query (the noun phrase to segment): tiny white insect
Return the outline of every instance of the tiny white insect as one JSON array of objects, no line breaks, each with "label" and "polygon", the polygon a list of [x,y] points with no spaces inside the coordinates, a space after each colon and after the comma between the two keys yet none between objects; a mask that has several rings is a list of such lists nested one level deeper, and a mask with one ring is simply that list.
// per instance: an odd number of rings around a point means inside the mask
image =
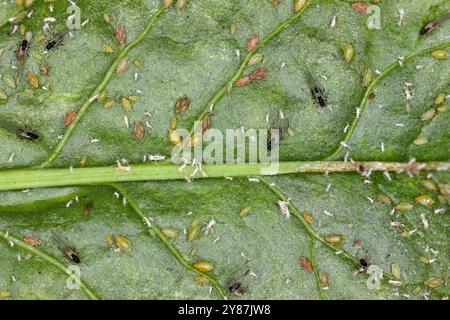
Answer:
[{"label": "tiny white insect", "polygon": [[410,83],[405,82],[403,87],[404,95],[406,100],[412,100],[413,98],[412,88],[412,84]]},{"label": "tiny white insect", "polygon": [[261,181],[257,178],[248,178],[249,183],[250,182],[254,182],[257,183]]},{"label": "tiny white insect", "polygon": [[115,198],[119,198],[120,196],[121,195],[117,192],[112,193],[117,197]]},{"label": "tiny white insect", "polygon": [[428,229],[429,227],[429,223],[427,219],[423,213],[420,216],[420,218],[422,222],[423,226],[424,224],[424,229]]},{"label": "tiny white insect", "polygon": [[383,140],[381,143],[381,152],[383,152],[384,154],[385,150],[385,146]]},{"label": "tiny white insect", "polygon": [[336,26],[337,18],[337,17],[338,16],[334,15],[331,22],[330,27],[333,28]]},{"label": "tiny white insect", "polygon": [[207,235],[210,230],[215,226],[216,222],[213,218],[207,225],[205,229],[205,235]]},{"label": "tiny white insect", "polygon": [[10,161],[10,163],[14,161],[15,155],[15,153],[12,153],[8,160],[9,163]]},{"label": "tiny white insect", "polygon": [[90,98],[89,101],[91,103],[97,99],[98,98],[98,94],[96,94]]},{"label": "tiny white insect", "polygon": [[389,284],[396,286],[401,286],[402,282],[401,281],[389,280],[389,282],[388,280]]},{"label": "tiny white insect", "polygon": [[53,23],[57,21],[58,20],[54,17],[47,17],[42,21],[46,22]]},{"label": "tiny white insect", "polygon": [[143,219],[145,224],[150,228],[152,228],[152,224],[148,218],[147,217],[143,217],[145,218]]},{"label": "tiny white insect", "polygon": [[122,159],[122,161],[117,160],[116,162],[117,164],[117,169],[124,171],[130,172],[131,170],[131,164],[130,166],[126,160]]},{"label": "tiny white insect", "polygon": [[405,11],[403,8],[400,8],[399,11],[399,17],[398,24],[399,26],[403,26],[405,23],[406,12]]},{"label": "tiny white insect", "polygon": [[439,214],[445,212],[445,209],[443,208],[437,208],[439,209],[435,209],[434,212],[435,214]]},{"label": "tiny white insect", "polygon": [[213,241],[213,243],[217,243],[221,238],[220,237],[216,237]]},{"label": "tiny white insect", "polygon": [[374,202],[374,201],[371,197],[367,196],[366,197],[371,204],[375,203]]},{"label": "tiny white insect", "polygon": [[348,123],[343,130],[344,133],[348,133],[347,132],[350,126]]},{"label": "tiny white insect", "polygon": [[332,183],[328,184],[325,191],[328,192],[329,192],[329,191],[331,188],[331,184]]},{"label": "tiny white insect", "polygon": [[284,201],[278,200],[278,202],[277,202],[280,208],[282,215],[286,218],[290,218],[290,213],[289,206],[288,208],[289,203],[288,201]]},{"label": "tiny white insect", "polygon": [[96,138],[92,138],[91,141],[92,144],[98,143],[100,140],[101,139]]},{"label": "tiny white insect", "polygon": [[383,172],[384,177],[390,182],[392,181],[392,179],[389,173],[390,172],[384,171],[386,172]]},{"label": "tiny white insect", "polygon": [[226,176],[224,177],[226,180],[233,181],[233,177]]},{"label": "tiny white insect", "polygon": [[89,19],[88,19],[84,21],[83,21],[81,25],[83,27],[89,23]]},{"label": "tiny white insect", "polygon": [[404,227],[404,224],[400,222],[396,221],[394,221],[390,223],[390,226],[395,227]]},{"label": "tiny white insect", "polygon": [[323,211],[324,214],[333,218],[334,218],[334,215],[328,211],[326,210]]},{"label": "tiny white insect", "polygon": [[161,161],[165,160],[165,156],[159,155],[148,155],[147,157],[148,161]]},{"label": "tiny white insect", "polygon": [[128,116],[125,115],[124,117],[124,121],[126,128],[130,129],[129,128],[130,126],[129,125],[129,121]]},{"label": "tiny white insect", "polygon": [[341,140],[340,145],[343,146],[345,148],[350,148],[350,147],[346,142],[342,141]]},{"label": "tiny white insect", "polygon": [[30,19],[33,14],[34,10],[31,10],[27,15],[28,19],[29,17]]}]

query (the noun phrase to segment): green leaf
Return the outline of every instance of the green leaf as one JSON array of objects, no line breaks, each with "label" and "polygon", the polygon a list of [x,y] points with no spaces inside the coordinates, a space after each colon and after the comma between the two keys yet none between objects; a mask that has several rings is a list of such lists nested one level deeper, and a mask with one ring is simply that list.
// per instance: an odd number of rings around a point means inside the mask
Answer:
[{"label": "green leaf", "polygon": [[[0,76],[0,154],[0,298],[9,299],[239,299],[440,299],[448,296],[448,231],[449,137],[447,98],[437,107],[434,99],[441,93],[450,94],[450,59],[438,60],[430,54],[437,49],[449,51],[448,20],[427,36],[418,35],[425,23],[450,11],[448,0],[379,2],[381,30],[367,28],[369,16],[352,8],[352,1],[310,0],[303,10],[295,13],[292,0],[275,5],[269,0],[230,1],[190,0],[186,9],[164,8],[161,1],[76,1],[81,10],[82,29],[72,31],[58,47],[45,52],[46,40],[65,29],[68,3],[35,0],[29,8],[23,8],[10,1],[0,3]],[[169,162],[173,146],[166,136],[176,118],[176,127],[194,131],[205,115],[209,115],[213,127],[220,130],[246,128],[267,130],[280,110],[288,120],[290,131],[281,142],[279,175],[262,177],[264,164],[204,165],[205,178],[189,166],[183,171]],[[52,239],[52,230],[71,241],[81,261],[78,265],[66,257]],[[312,99],[307,74],[309,70],[324,91],[329,108],[322,108]],[[268,76],[240,88],[235,81],[261,67],[267,68]],[[373,276],[362,266],[360,259],[383,270],[384,275],[377,290],[368,285]],[[23,65],[17,60],[16,50],[28,31],[30,46]],[[246,270],[250,270],[240,296],[228,289]],[[15,134],[18,127],[40,134],[36,141],[22,139]],[[177,115],[174,104],[185,95],[191,100],[188,108]],[[114,240],[119,235],[131,241],[131,252],[123,252]],[[188,242],[187,229],[197,220],[201,236]],[[351,62],[345,62],[342,49],[350,43],[357,51]],[[258,45],[247,53],[247,39],[255,33],[261,39]],[[139,164],[150,155],[164,155],[166,162]],[[125,26],[126,40],[122,46],[116,38],[117,25]],[[26,81],[29,71],[38,76],[40,88],[34,88]],[[213,271],[197,270],[193,264],[204,261],[213,264]],[[425,194],[434,200],[432,206],[423,206],[415,200]],[[312,272],[302,269],[299,258],[304,256],[312,263]],[[414,207],[408,212],[395,211],[395,205],[407,202]],[[363,87],[363,76],[369,68],[374,76],[368,87]],[[76,109],[78,114],[72,123],[64,125],[65,116]],[[19,22],[8,20],[22,11],[30,15]],[[432,119],[422,120],[421,115],[432,108],[436,110]],[[137,138],[134,129],[138,121],[145,132]],[[72,288],[77,279],[73,271],[80,271],[80,288]],[[30,246],[28,235],[40,240],[37,247]],[[56,17],[45,32],[43,20]],[[166,237],[163,228],[169,228],[178,236]],[[330,243],[331,234],[344,243]],[[426,138],[426,143],[418,145],[417,137]],[[48,76],[42,72],[43,65],[49,68]],[[241,215],[243,208],[250,208],[249,214]]]}]

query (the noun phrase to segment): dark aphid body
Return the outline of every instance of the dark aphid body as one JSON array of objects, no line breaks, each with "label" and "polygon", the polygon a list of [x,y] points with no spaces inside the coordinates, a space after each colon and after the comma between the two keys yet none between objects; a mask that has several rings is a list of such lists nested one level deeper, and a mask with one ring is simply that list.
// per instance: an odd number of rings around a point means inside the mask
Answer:
[{"label": "dark aphid body", "polygon": [[39,134],[36,133],[27,129],[22,128],[18,128],[15,132],[17,136],[24,139],[33,141],[36,140],[40,137]]},{"label": "dark aphid body", "polygon": [[57,47],[62,43],[65,37],[69,32],[70,31],[66,30],[56,34],[53,38],[47,41],[46,50],[48,51]]},{"label": "dark aphid body", "polygon": [[307,73],[308,81],[311,93],[314,100],[319,106],[323,108],[327,106],[327,102],[325,96],[324,91],[322,88],[315,79],[311,72],[307,71]]},{"label": "dark aphid body", "polygon": [[228,286],[228,291],[229,289],[230,293],[238,294],[238,295],[243,293],[244,289],[244,282],[250,273],[250,270],[246,270],[239,278],[235,280]]},{"label": "dark aphid body", "polygon": [[85,216],[89,216],[92,208],[93,208],[93,206],[92,202],[89,202],[84,206],[83,211],[83,215]]},{"label": "dark aphid body", "polygon": [[[276,118],[276,120],[272,122],[271,128],[268,130],[267,147],[268,150],[272,150],[278,148],[281,142],[284,138],[287,130],[288,130],[289,126],[289,121],[283,114],[282,118],[279,113]],[[271,130],[274,130],[272,129],[277,129],[278,131],[278,135],[273,135],[272,137],[272,133]]]},{"label": "dark aphid body", "polygon": [[442,16],[437,18],[434,20],[427,22],[422,28],[419,33],[421,34],[419,35],[425,35],[430,33],[436,29],[441,24],[450,19],[450,12],[448,12]]},{"label": "dark aphid body", "polygon": [[80,263],[81,261],[75,249],[69,242],[66,238],[61,235],[57,234],[54,230],[51,230],[52,235],[53,239],[56,243],[61,252],[72,261],[76,263]]},{"label": "dark aphid body", "polygon": [[362,258],[359,260],[361,267],[366,268],[367,268],[369,264],[367,260],[364,258]]},{"label": "dark aphid body", "polygon": [[27,53],[27,51],[29,47],[29,43],[27,40],[23,40],[19,45],[19,46],[16,53],[17,60],[22,62],[23,61],[25,60]]}]

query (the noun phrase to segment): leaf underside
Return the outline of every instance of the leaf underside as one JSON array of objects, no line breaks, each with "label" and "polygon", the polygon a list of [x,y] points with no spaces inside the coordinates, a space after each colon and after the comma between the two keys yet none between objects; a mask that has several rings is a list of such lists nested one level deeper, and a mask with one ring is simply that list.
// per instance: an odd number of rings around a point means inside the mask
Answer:
[{"label": "leaf underside", "polygon": [[[81,258],[81,277],[101,299],[222,299],[221,290],[231,299],[439,299],[448,295],[448,201],[439,189],[430,191],[422,185],[425,178],[442,187],[450,182],[448,172],[425,174],[391,174],[392,182],[381,173],[373,173],[369,179],[357,173],[295,174],[269,178],[269,184],[241,178],[127,183],[115,186],[94,186],[0,192],[0,228],[21,239],[28,234],[40,239],[39,249],[70,265],[52,240],[50,229],[57,230],[73,242]],[[382,71],[403,57],[442,46],[449,49],[450,20],[427,36],[418,36],[422,24],[450,10],[448,0],[404,0],[380,2],[381,30],[367,29],[367,15],[353,9],[350,1],[312,1],[302,14],[258,50],[265,58],[260,65],[247,67],[246,74],[263,65],[270,71],[267,77],[243,87],[235,87],[214,106],[213,127],[221,130],[242,128],[267,129],[266,116],[284,112],[294,133],[283,140],[280,151],[281,161],[322,160],[334,155],[341,161],[348,150],[350,158],[363,161],[447,161],[450,157],[449,113],[441,110],[429,121],[421,121],[421,115],[433,106],[436,95],[450,92],[450,59],[439,61],[426,52],[396,68],[374,87],[375,96],[360,107],[366,91],[361,82],[366,69]],[[114,75],[107,87],[107,99],[116,102],[110,109],[95,101],[83,115],[52,167],[78,167],[83,157],[88,167],[113,165],[119,158],[133,163],[141,162],[145,154],[170,156],[173,145],[167,139],[176,101],[185,94],[192,100],[189,108],[178,116],[177,127],[190,129],[208,107],[212,97],[235,75],[242,62],[236,55],[238,49],[244,58],[247,39],[253,33],[263,38],[294,14],[292,1],[283,1],[275,6],[268,0],[227,1],[213,0],[191,0],[185,9],[168,8],[158,17],[154,29],[127,54],[129,65],[123,73]],[[0,89],[8,98],[0,101],[0,169],[36,167],[51,156],[65,131],[64,115],[80,107],[104,78],[121,48],[114,35],[117,24],[125,25],[128,44],[141,33],[161,4],[159,0],[77,1],[86,24],[58,48],[43,55],[45,43],[35,39],[39,33],[48,37],[65,28],[67,2],[55,1],[53,14],[47,2],[35,0],[32,16],[19,22],[33,34],[22,77],[13,89],[4,78],[17,78],[16,48],[24,36],[9,23],[1,23],[20,11],[12,1],[0,2]],[[0,244],[0,291],[10,292],[9,299],[87,299],[84,291],[67,289],[67,276],[40,256],[2,240]],[[378,266],[389,274],[393,263],[401,266],[400,286],[383,280],[380,290],[370,290],[367,285],[368,274],[352,274],[358,267],[345,259],[339,250]],[[311,97],[305,70],[310,70],[324,88],[331,109],[318,107]],[[299,216],[284,217],[277,202],[281,196],[272,186],[276,186],[294,210],[311,212],[313,235]],[[197,274],[188,266],[199,261],[214,262],[214,270],[206,274],[218,285],[196,283]],[[229,293],[226,288],[246,269],[252,270],[241,296]],[[106,236],[125,236],[133,243],[131,252],[120,252],[105,241]],[[178,238],[164,241],[143,222],[140,211],[151,220],[153,229],[176,228]],[[11,129],[25,126],[41,135],[37,141],[20,140]],[[336,250],[319,241],[329,234],[344,235],[345,244]],[[202,229],[200,238],[189,243],[184,232],[197,219]],[[350,42],[357,51],[351,63],[345,63],[341,49]],[[416,203],[415,197],[426,194],[436,201],[430,208]],[[315,273],[300,268],[299,258],[303,256],[313,261]],[[27,81],[28,71],[37,74],[42,88],[34,89]],[[135,122],[141,122],[146,134],[141,141],[132,134]],[[129,112],[122,107],[122,97],[139,96]],[[405,214],[391,209],[401,202],[412,203],[413,209]],[[42,31],[44,17],[58,17],[47,33]],[[444,280],[436,289],[423,284],[431,276]],[[406,106],[404,85],[411,82],[413,98]],[[329,286],[318,283],[318,271],[329,274]],[[94,204],[88,217],[82,214],[87,202]],[[420,135],[427,137],[426,145],[413,144]],[[399,9],[405,9],[404,23],[399,26]],[[43,63],[51,68],[48,78],[41,71]],[[348,135],[342,130],[355,122],[355,129]],[[115,48],[111,55],[102,50],[104,44]],[[249,206],[250,214],[242,218],[239,213]],[[143,63],[142,71],[135,68],[135,59]],[[341,151],[341,140],[352,147]],[[381,194],[391,202],[387,204],[378,199]],[[363,109],[359,118],[354,118],[358,107]],[[213,219],[216,223],[210,230],[206,227]],[[400,222],[403,227],[393,227],[391,222]],[[336,27],[329,25],[336,15]],[[126,115],[130,128],[123,123]]]}]

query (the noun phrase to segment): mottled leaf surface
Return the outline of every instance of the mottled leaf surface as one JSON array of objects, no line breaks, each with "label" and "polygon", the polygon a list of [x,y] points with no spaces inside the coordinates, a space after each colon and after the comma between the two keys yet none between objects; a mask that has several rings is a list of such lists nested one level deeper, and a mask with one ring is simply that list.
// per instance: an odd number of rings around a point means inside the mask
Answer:
[{"label": "mottled leaf surface", "polygon": [[[241,299],[437,299],[448,295],[448,203],[439,190],[431,191],[421,186],[426,174],[410,177],[405,174],[392,175],[391,183],[381,173],[373,174],[370,183],[358,174],[305,174],[269,178],[301,213],[308,210],[313,218],[312,228],[319,238],[333,233],[345,236],[344,250],[358,259],[363,258],[390,273],[394,262],[401,267],[401,286],[384,281],[379,290],[371,290],[366,286],[367,274],[351,274],[357,268],[311,236],[297,217],[284,218],[277,203],[279,196],[264,182],[219,179],[122,184],[138,207],[161,228],[170,227],[180,232],[169,247],[153,236],[133,208],[112,186],[90,186],[0,193],[0,228],[20,238],[31,234],[42,240],[38,248],[69,264],[51,239],[50,229],[58,230],[73,242],[80,253],[82,278],[103,299],[215,299],[221,296],[207,284],[196,284],[194,273],[179,262],[173,250],[182,254],[189,263],[206,260],[216,265],[211,274],[231,298],[240,298],[227,292],[228,285],[246,269],[253,270]],[[403,0],[380,2],[381,30],[371,30],[366,27],[368,16],[353,9],[350,1],[313,1],[302,15],[260,49],[264,59],[260,65],[247,67],[246,74],[261,66],[269,69],[268,77],[244,87],[235,87],[215,105],[212,126],[221,130],[242,128],[267,129],[266,116],[284,112],[295,135],[285,137],[281,146],[281,161],[343,159],[347,151],[340,146],[341,140],[350,145],[349,156],[357,160],[404,161],[447,161],[450,157],[449,112],[442,109],[432,120],[421,121],[421,114],[431,108],[438,93],[450,93],[450,60],[436,60],[429,53],[421,54],[393,70],[374,87],[373,94],[356,117],[367,89],[362,86],[364,72],[370,67],[375,78],[398,60],[446,43],[448,52],[450,20],[425,38],[418,35],[423,23],[450,10],[448,0]],[[151,33],[128,54],[128,66],[123,73],[115,75],[107,88],[107,99],[115,103],[110,109],[95,101],[83,117],[53,166],[77,168],[84,157],[88,166],[113,166],[117,159],[126,159],[131,163],[142,162],[144,155],[159,154],[169,158],[172,148],[167,136],[177,99],[187,94],[192,104],[178,118],[177,127],[190,129],[213,97],[239,69],[249,35],[258,34],[262,38],[294,14],[291,0],[275,6],[268,0],[225,1],[215,0],[191,0],[185,10],[172,8],[161,15]],[[20,11],[13,1],[0,1],[0,88],[8,97],[0,103],[0,169],[34,167],[46,160],[65,132],[64,115],[82,106],[102,80],[121,49],[114,35],[117,24],[125,25],[128,43],[139,34],[160,6],[160,0],[77,1],[85,25],[64,40],[63,46],[44,54],[45,42],[37,40],[40,33],[48,38],[65,28],[67,1],[49,2],[34,0],[32,16],[17,23],[33,34],[23,73],[15,89],[7,85],[7,77],[16,80],[18,63],[14,54],[23,36],[7,20]],[[0,245],[0,290],[10,292],[10,299],[86,299],[83,291],[66,288],[67,276],[48,262],[4,241]],[[310,69],[324,89],[331,109],[318,107],[311,98],[305,71]],[[315,270],[328,273],[330,285],[322,290],[315,273],[303,270],[298,263],[302,255],[314,260]],[[131,253],[119,252],[105,241],[106,236],[123,235],[133,242]],[[196,218],[203,230],[199,239],[188,243],[184,232]],[[13,130],[26,127],[42,136],[35,142],[17,138]],[[351,42],[357,52],[351,63],[344,62],[342,48]],[[416,203],[415,197],[426,194],[432,196],[436,204],[429,208]],[[422,283],[431,276],[444,279],[440,288],[428,288]],[[403,201],[415,207],[408,213],[391,212],[392,208]],[[41,88],[35,90],[26,80],[28,71],[37,74]],[[137,140],[132,130],[139,120],[146,131],[143,140]],[[129,112],[122,107],[122,97],[139,96]],[[447,173],[432,173],[435,184],[449,184]],[[43,31],[44,17],[55,16],[58,21],[49,23],[51,31]],[[412,101],[405,100],[404,83],[412,84]],[[429,142],[418,147],[413,141],[422,133]],[[88,217],[83,214],[83,207],[90,201],[94,205]],[[356,122],[355,131],[345,133],[343,128]],[[42,64],[50,67],[48,78],[41,73]],[[379,202],[379,194],[389,197],[391,204]],[[104,53],[103,45],[114,47],[115,53]],[[238,213],[250,206],[250,214],[242,218]],[[144,65],[141,71],[132,63],[137,59]],[[405,11],[404,23],[399,23],[401,8]],[[217,223],[206,233],[206,227],[213,219]],[[401,222],[404,227],[392,227],[391,222]],[[329,26],[336,15],[336,27]],[[413,231],[408,238],[400,234]],[[130,128],[123,123],[126,115]],[[434,261],[425,265],[424,258]]]}]

